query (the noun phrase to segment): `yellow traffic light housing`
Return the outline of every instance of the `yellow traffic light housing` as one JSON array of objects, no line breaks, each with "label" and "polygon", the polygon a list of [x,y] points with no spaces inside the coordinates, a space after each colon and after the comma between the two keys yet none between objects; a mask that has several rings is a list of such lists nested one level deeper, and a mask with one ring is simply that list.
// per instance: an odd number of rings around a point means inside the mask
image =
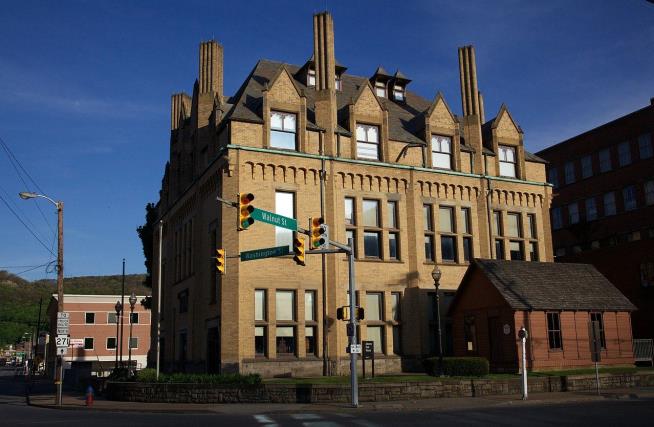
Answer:
[{"label": "yellow traffic light housing", "polygon": [[327,247],[328,243],[328,226],[324,224],[324,219],[321,217],[312,217],[309,219],[310,225],[310,233],[311,241],[310,250],[323,249]]},{"label": "yellow traffic light housing", "polygon": [[226,264],[225,249],[216,249],[216,267],[220,274],[223,275],[225,274]]},{"label": "yellow traffic light housing", "polygon": [[350,310],[349,306],[343,306],[338,308],[337,309],[337,320],[349,321],[350,319],[350,313],[349,315]]},{"label": "yellow traffic light housing", "polygon": [[306,249],[305,244],[305,237],[296,232],[293,241],[293,248],[294,254],[293,260],[299,265],[305,266],[305,253]]},{"label": "yellow traffic light housing", "polygon": [[239,220],[237,228],[238,231],[242,231],[247,229],[251,225],[254,223],[254,219],[251,217],[251,213],[254,211],[254,207],[250,204],[254,199],[254,195],[251,193],[238,193],[239,213]]}]

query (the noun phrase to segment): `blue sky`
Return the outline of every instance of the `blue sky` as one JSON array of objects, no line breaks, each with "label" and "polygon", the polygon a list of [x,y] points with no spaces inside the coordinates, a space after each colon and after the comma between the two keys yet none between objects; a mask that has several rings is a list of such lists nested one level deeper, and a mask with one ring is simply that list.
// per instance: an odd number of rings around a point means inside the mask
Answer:
[{"label": "blue sky", "polygon": [[[328,8],[334,14],[337,58],[352,74],[369,76],[380,63],[391,72],[399,68],[413,80],[410,89],[430,99],[440,89],[453,110],[460,113],[457,46],[475,44],[480,88],[484,93],[487,119],[493,117],[503,101],[524,130],[527,150],[535,151],[644,106],[654,94],[654,5],[643,0],[617,1],[446,1],[233,1],[67,1],[5,2],[0,19],[0,136],[45,193],[65,202],[65,276],[120,274],[122,257],[127,259],[127,273],[144,272],[141,244],[134,229],[144,221],[144,204],[156,200],[168,151],[170,93],[182,90],[190,92],[197,73],[197,43],[215,37],[225,47],[225,93],[232,95],[260,57],[301,64],[312,54],[312,14]],[[0,201],[0,267],[17,273],[52,260],[52,256]],[[44,201],[22,201],[15,195],[26,188],[0,148],[0,194],[49,248],[52,243],[56,217],[53,206]],[[22,274],[26,278],[54,277],[43,266]],[[51,224],[47,226],[37,204]]]}]

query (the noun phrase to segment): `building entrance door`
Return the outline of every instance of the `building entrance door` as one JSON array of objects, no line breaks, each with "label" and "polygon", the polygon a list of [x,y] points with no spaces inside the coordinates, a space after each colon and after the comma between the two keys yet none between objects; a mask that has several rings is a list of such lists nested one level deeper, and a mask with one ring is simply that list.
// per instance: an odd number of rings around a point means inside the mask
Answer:
[{"label": "building entrance door", "polygon": [[213,327],[208,329],[207,336],[207,372],[209,373],[216,374],[220,373],[220,342],[219,327]]},{"label": "building entrance door", "polygon": [[504,363],[504,358],[502,342],[503,338],[503,327],[498,317],[489,317],[488,320],[490,352],[490,360],[489,360],[491,369],[500,367]]}]

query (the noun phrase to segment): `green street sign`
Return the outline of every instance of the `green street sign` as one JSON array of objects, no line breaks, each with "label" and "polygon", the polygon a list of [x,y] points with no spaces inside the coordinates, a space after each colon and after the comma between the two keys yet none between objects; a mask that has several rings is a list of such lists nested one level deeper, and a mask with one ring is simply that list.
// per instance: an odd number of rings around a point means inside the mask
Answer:
[{"label": "green street sign", "polygon": [[256,208],[251,212],[251,216],[255,221],[259,221],[295,231],[297,231],[297,220],[292,218],[287,217],[258,208]]},{"label": "green street sign", "polygon": [[248,251],[240,252],[240,261],[247,261],[260,259],[274,257],[289,255],[289,246],[279,246],[277,247],[265,248]]}]

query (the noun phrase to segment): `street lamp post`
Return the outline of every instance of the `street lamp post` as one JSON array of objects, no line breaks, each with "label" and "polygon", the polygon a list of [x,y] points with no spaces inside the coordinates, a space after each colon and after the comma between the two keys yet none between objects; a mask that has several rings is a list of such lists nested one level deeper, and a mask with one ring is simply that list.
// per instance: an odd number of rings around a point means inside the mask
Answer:
[{"label": "street lamp post", "polygon": [[115,369],[119,368],[118,367],[118,349],[119,327],[119,316],[122,310],[122,306],[120,300],[118,300],[115,305],[116,319],[116,328],[115,349],[114,347],[115,353]]},{"label": "street lamp post", "polygon": [[128,374],[130,377],[132,372],[131,363],[131,356],[132,348],[131,344],[133,325],[133,314],[135,305],[137,301],[136,295],[133,291],[129,297],[130,311],[129,331],[128,352]]},{"label": "street lamp post", "polygon": [[438,363],[438,375],[441,376],[443,375],[443,358],[442,337],[440,313],[440,306],[439,289],[441,276],[442,274],[440,269],[436,266],[432,272],[432,277],[434,281],[434,285],[436,290],[435,294],[436,314],[435,312],[436,319],[437,339]]},{"label": "street lamp post", "polygon": [[[18,194],[24,200],[36,198],[43,198],[54,204],[57,209],[58,217],[58,238],[57,261],[57,292],[58,296],[57,313],[63,312],[64,305],[63,280],[64,269],[63,236],[63,211],[64,205],[62,201],[55,201],[47,196],[30,192],[22,192]],[[57,361],[59,365],[59,369],[55,371],[55,382],[57,388],[55,404],[62,406],[62,393],[63,371],[63,356],[57,356]]]}]

